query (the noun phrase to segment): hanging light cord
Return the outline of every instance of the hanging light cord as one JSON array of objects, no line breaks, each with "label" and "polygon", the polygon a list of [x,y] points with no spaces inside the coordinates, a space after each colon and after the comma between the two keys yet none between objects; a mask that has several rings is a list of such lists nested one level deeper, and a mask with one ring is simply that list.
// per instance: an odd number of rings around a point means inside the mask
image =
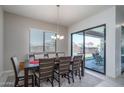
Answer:
[{"label": "hanging light cord", "polygon": [[60,10],[60,5],[57,5],[57,35],[59,35],[60,23],[60,13],[58,12],[60,12],[59,8]]},{"label": "hanging light cord", "polygon": [[57,27],[57,31],[56,36],[51,36],[52,39],[59,39],[60,40],[64,39],[64,36],[62,35],[63,36],[59,35],[60,29],[60,5],[56,5],[57,7],[57,21],[56,25]]}]

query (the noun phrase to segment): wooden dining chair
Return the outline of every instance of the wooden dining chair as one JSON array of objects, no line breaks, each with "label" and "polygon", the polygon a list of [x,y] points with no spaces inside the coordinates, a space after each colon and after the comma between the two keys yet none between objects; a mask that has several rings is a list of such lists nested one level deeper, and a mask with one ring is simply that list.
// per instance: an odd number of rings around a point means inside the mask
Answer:
[{"label": "wooden dining chair", "polygon": [[81,55],[79,56],[74,56],[73,59],[72,67],[70,71],[71,71],[72,79],[74,83],[74,74],[78,75],[76,74],[78,74],[80,81],[81,79],[81,72],[80,67],[81,69],[82,56]]},{"label": "wooden dining chair", "polygon": [[[61,84],[61,81],[60,76],[63,76],[68,79],[68,83],[70,84],[70,79],[69,72],[70,74],[69,70],[71,59],[71,57],[61,57],[60,56],[59,61],[58,69],[57,69],[53,72],[55,72],[55,74],[58,74],[56,75],[58,76],[53,78],[58,82],[60,88]],[[53,75],[55,76],[57,76],[55,75]]]},{"label": "wooden dining chair", "polygon": [[29,57],[29,59],[34,59],[35,61],[35,55],[34,54],[30,54]]},{"label": "wooden dining chair", "polygon": [[45,53],[44,56],[44,58],[49,58],[49,57],[48,53]]},{"label": "wooden dining chair", "polygon": [[[19,62],[17,58],[18,57],[11,57],[11,59],[14,71],[15,75],[15,81],[14,86],[17,87],[24,86],[24,84],[19,84],[19,80],[20,81],[24,81],[24,70],[21,70],[20,72],[19,66]],[[33,76],[30,72],[29,77],[29,79],[32,79],[32,83],[28,85],[32,85],[33,86],[34,81],[33,83],[34,78],[33,80]],[[25,82],[23,82],[23,83],[24,83]]]},{"label": "wooden dining chair", "polygon": [[36,85],[38,85],[40,87],[41,80],[46,80],[51,82],[49,83],[53,84],[51,85],[54,86],[53,82],[54,76],[54,58],[46,58],[48,59],[44,58],[46,59],[39,59],[39,71],[35,73],[35,79]]}]

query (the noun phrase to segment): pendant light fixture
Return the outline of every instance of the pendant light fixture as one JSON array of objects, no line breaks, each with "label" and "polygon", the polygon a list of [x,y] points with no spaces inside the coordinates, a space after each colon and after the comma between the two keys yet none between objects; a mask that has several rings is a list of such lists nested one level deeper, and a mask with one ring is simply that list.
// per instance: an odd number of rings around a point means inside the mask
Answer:
[{"label": "pendant light fixture", "polygon": [[51,38],[56,40],[60,40],[64,39],[64,36],[59,34],[60,28],[60,12],[59,14],[60,10],[60,5],[56,5],[57,7],[57,32],[55,36],[51,36]]}]

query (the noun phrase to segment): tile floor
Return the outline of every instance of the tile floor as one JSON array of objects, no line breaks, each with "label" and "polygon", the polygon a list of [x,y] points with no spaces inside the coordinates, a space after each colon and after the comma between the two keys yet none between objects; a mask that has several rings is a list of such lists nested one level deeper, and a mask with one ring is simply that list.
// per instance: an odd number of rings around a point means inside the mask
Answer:
[{"label": "tile floor", "polygon": [[123,74],[119,77],[115,79],[106,77],[105,75],[95,72],[89,70],[85,70],[86,72],[91,74],[104,80],[101,82],[96,86],[94,87],[124,87],[124,74]]},{"label": "tile floor", "polygon": [[[103,80],[103,81],[96,85],[95,87],[124,87],[124,74],[121,74],[123,75],[115,79],[109,78],[103,75],[89,70],[85,70],[85,72],[95,76]],[[6,73],[8,74],[2,74],[4,75],[0,76],[0,82],[3,81],[1,82],[5,82],[8,75],[13,75],[13,73],[8,73],[10,74]],[[1,84],[0,83],[0,85],[1,85]]]}]

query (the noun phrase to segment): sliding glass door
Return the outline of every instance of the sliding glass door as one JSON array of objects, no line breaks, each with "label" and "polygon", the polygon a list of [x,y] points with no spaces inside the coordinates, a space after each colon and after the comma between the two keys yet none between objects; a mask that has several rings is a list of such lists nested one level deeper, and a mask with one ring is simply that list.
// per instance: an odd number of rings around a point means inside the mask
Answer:
[{"label": "sliding glass door", "polygon": [[79,32],[74,33],[73,32],[71,36],[72,40],[71,38],[72,41],[71,46],[72,44],[71,48],[71,52],[72,56],[78,55],[80,54],[84,54],[84,58],[85,68],[98,72],[105,74],[105,38],[106,40],[105,36],[106,38],[105,31],[105,25],[102,25],[95,27],[84,30]]},{"label": "sliding glass door", "polygon": [[105,43],[104,45],[105,41],[104,43],[105,39],[105,27],[103,26],[99,27],[98,27],[91,29],[85,31],[85,67],[92,70],[102,73],[105,73],[105,52],[104,54],[105,48]]}]

